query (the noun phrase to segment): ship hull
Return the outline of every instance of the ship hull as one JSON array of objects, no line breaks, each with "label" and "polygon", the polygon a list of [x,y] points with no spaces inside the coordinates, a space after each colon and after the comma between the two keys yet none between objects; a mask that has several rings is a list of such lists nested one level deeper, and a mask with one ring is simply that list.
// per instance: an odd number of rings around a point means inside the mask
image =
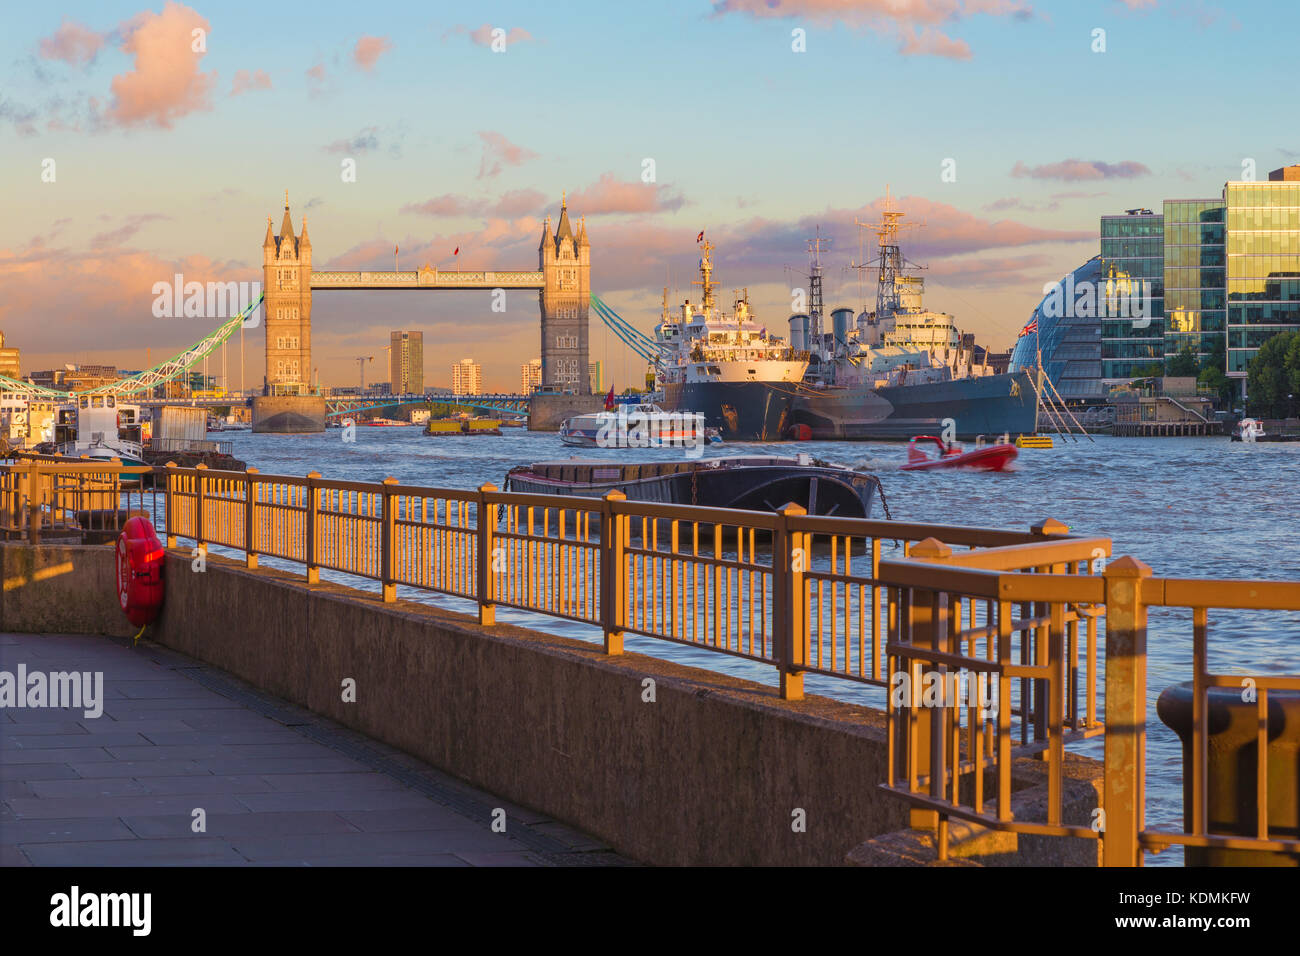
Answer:
[{"label": "ship hull", "polygon": [[957,439],[971,440],[979,436],[1036,434],[1038,405],[1033,380],[1027,371],[1015,373],[957,379],[947,382],[868,388],[827,389],[823,391],[802,390],[793,407],[793,424],[808,426],[810,437],[819,440],[904,440],[923,434],[942,435],[950,419]]},{"label": "ship hull", "polygon": [[703,414],[705,426],[718,429],[721,438],[727,441],[774,441],[783,438],[791,425],[796,386],[752,381],[722,382],[723,381],[668,383],[664,384],[665,410]]}]

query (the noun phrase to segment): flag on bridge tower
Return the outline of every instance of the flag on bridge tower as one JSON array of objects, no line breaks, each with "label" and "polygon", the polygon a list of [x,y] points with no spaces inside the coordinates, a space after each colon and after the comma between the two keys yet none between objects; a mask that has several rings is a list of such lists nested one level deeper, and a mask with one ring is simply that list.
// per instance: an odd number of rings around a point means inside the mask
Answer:
[{"label": "flag on bridge tower", "polygon": [[395,271],[399,271],[398,264],[398,255],[399,249],[397,244],[395,244],[394,257],[395,255]]},{"label": "flag on bridge tower", "polygon": [[703,241],[705,233],[702,229],[697,236],[697,243]]}]

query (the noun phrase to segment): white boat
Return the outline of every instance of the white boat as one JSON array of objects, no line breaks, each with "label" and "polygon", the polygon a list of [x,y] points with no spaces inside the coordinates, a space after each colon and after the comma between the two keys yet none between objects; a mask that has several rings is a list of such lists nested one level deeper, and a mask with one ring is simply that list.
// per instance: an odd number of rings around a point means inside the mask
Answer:
[{"label": "white boat", "polygon": [[705,427],[703,414],[688,412],[667,412],[655,404],[640,403],[619,405],[615,409],[575,416],[564,421],[560,426],[559,437],[565,444],[584,447],[639,448],[678,447],[699,447],[717,439],[717,429]]},{"label": "white boat", "polygon": [[83,456],[96,460],[106,461],[117,458],[125,465],[144,465],[140,410],[139,406],[119,403],[115,395],[83,394],[78,396],[74,407],[60,410],[65,419],[60,428],[65,428],[74,424],[69,419],[75,419],[75,437],[60,443],[57,447],[59,453],[68,457],[78,458]]}]

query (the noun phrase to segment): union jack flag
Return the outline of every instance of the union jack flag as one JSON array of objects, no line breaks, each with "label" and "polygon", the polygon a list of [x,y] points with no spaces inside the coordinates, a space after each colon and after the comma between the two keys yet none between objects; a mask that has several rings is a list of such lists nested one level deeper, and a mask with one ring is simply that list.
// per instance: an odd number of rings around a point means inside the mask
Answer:
[{"label": "union jack flag", "polygon": [[1037,320],[1033,318],[1021,331],[1018,337],[1023,337],[1029,335],[1038,333],[1038,327]]}]

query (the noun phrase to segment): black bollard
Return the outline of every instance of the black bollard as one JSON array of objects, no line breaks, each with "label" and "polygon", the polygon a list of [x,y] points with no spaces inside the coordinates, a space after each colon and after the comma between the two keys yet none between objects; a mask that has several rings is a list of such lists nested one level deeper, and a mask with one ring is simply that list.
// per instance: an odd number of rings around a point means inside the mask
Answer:
[{"label": "black bollard", "polygon": [[[1257,751],[1258,715],[1256,703],[1243,701],[1241,689],[1215,686],[1208,693],[1208,743],[1206,811],[1209,832],[1257,838]],[[1267,786],[1269,837],[1295,840],[1300,831],[1300,692],[1272,690],[1268,695]],[[1166,687],[1157,701],[1157,712],[1161,720],[1178,734],[1183,748],[1183,792],[1185,832],[1192,832],[1192,778],[1193,686],[1190,681]],[[1300,866],[1300,854],[1250,850],[1186,847],[1186,866]]]}]

